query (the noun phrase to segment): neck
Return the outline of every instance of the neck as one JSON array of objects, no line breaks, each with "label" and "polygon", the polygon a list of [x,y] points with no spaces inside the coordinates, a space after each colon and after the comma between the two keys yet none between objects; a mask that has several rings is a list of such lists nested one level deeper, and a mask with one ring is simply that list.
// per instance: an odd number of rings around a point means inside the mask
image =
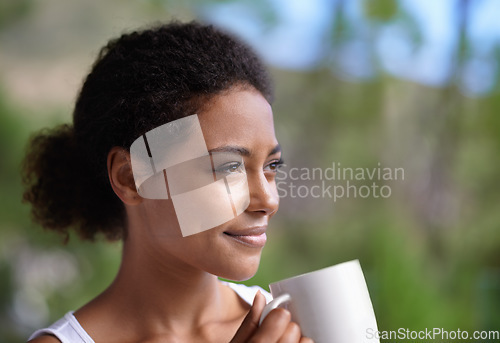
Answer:
[{"label": "neck", "polygon": [[[196,259],[192,263],[189,252],[181,249],[190,249],[195,255],[199,246],[179,243],[185,238],[173,237],[159,237],[154,234],[146,219],[134,213],[129,218],[128,237],[124,240],[122,262],[118,273],[114,281],[106,291],[74,314],[95,342],[137,342],[168,337],[178,337],[180,341],[212,341],[219,342],[226,339],[228,334],[234,333],[248,310],[248,305],[243,303],[236,293],[219,282],[216,276],[206,271],[202,266],[204,261]],[[114,340],[110,341],[110,331],[116,336]]]},{"label": "neck", "polygon": [[[108,289],[90,303],[74,314],[96,342],[103,341],[109,342],[109,328],[116,327],[119,334],[115,337],[117,342],[138,342],[150,337],[182,337],[181,341],[191,341],[193,333],[208,332],[200,328],[216,328],[219,323],[239,323],[247,310],[241,307],[241,301],[233,291],[219,282],[216,276],[182,263],[172,257],[168,260],[164,253],[162,261],[156,261],[154,252],[149,252],[143,248],[137,247],[126,240],[124,243],[122,263],[116,278]],[[95,316],[96,313],[105,314],[104,318]]]},{"label": "neck", "polygon": [[155,326],[160,325],[170,329],[178,328],[181,323],[188,331],[192,327],[200,326],[212,319],[215,313],[221,313],[224,306],[221,286],[216,276],[194,268],[178,260],[174,257],[163,254],[161,260],[153,253],[149,254],[146,249],[135,246],[128,241],[124,242],[122,263],[116,279],[106,292],[110,298],[120,299],[113,304],[119,304],[127,309],[134,309],[134,315],[143,319]]}]

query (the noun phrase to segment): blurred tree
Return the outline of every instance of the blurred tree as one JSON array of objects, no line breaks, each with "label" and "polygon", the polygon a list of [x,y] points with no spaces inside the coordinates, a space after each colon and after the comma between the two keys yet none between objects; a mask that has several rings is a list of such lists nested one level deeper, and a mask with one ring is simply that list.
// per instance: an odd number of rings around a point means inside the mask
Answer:
[{"label": "blurred tree", "polygon": [[[323,40],[317,63],[306,70],[273,69],[278,93],[274,108],[278,137],[284,149],[284,157],[289,167],[330,167],[333,161],[349,167],[372,167],[376,165],[405,168],[405,180],[380,182],[391,186],[392,194],[389,199],[379,199],[283,198],[259,272],[249,283],[263,285],[296,274],[358,257],[364,267],[381,329],[438,327],[499,330],[500,308],[496,305],[500,295],[500,224],[498,176],[500,172],[500,115],[500,42],[488,51],[484,60],[496,62],[492,86],[479,95],[464,94],[465,73],[477,56],[471,40],[472,10],[482,1],[454,0],[456,44],[448,59],[448,76],[443,84],[430,87],[386,71],[384,56],[379,45],[384,35],[400,32],[410,51],[407,65],[411,68],[415,56],[428,44],[424,25],[402,0],[359,0],[360,12],[353,16],[352,2],[345,0],[327,2],[332,15],[320,34]],[[19,165],[31,126],[27,124],[24,107],[0,93],[0,330],[8,341],[23,341],[36,324],[18,313],[34,313],[45,323],[60,317],[65,311],[76,308],[102,290],[113,277],[119,262],[119,245],[80,243],[72,237],[68,246],[61,246],[61,238],[44,232],[29,222],[28,209],[20,204]],[[147,0],[141,8],[148,13],[184,14],[192,17],[207,7],[238,3],[252,10],[267,33],[279,28],[283,19],[278,3],[268,0],[251,1]],[[0,2],[0,31],[41,9],[31,0]],[[34,266],[47,269],[62,256],[70,263],[58,265],[59,273],[73,270],[67,285],[48,287],[44,280],[31,277]],[[48,116],[45,125],[52,126],[55,116]],[[31,291],[39,295],[33,300],[25,295]],[[365,74],[352,72],[356,68],[369,70]],[[298,184],[311,185],[315,183],[298,180]],[[39,108],[40,112],[51,113],[52,109]],[[362,50],[352,50],[352,46],[362,46]],[[343,180],[336,180],[332,185],[342,184]],[[346,67],[345,60],[354,63]]]},{"label": "blurred tree", "polygon": [[399,4],[397,0],[364,0],[363,3],[364,14],[367,19],[376,21],[381,22],[387,22],[395,18],[398,13],[399,9]]}]

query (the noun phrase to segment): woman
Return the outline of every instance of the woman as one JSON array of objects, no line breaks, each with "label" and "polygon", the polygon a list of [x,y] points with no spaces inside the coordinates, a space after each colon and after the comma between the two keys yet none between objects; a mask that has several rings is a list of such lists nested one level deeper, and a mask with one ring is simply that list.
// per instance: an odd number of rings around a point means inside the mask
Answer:
[{"label": "woman", "polygon": [[[123,239],[122,262],[117,276],[108,289],[77,311],[69,313],[50,328],[37,331],[30,342],[121,342],[312,342],[301,336],[299,327],[291,321],[289,312],[282,309],[273,310],[259,327],[258,321],[269,294],[258,287],[249,287],[219,281],[217,277],[233,280],[247,280],[257,272],[269,220],[277,211],[279,202],[275,182],[275,173],[281,163],[280,148],[275,136],[271,107],[272,93],[268,76],[261,62],[248,47],[232,37],[213,28],[195,23],[172,23],[160,27],[124,35],[104,47],[81,89],[74,111],[73,126],[65,125],[33,137],[24,167],[25,199],[32,203],[34,218],[45,227],[67,234],[70,227],[87,240],[103,233],[108,239]],[[190,198],[193,188],[176,192],[181,186],[172,182],[176,174],[169,169],[184,164],[171,162],[179,158],[189,165],[176,175],[188,174],[186,185],[199,182],[198,173],[187,156],[193,153],[192,142],[198,140],[203,164],[210,162],[215,192]],[[145,167],[140,159],[151,160],[152,173],[166,186],[165,197],[157,196],[158,187],[141,177]],[[221,203],[224,196],[229,198],[234,217],[224,217]],[[197,137],[192,129],[182,131],[177,124],[188,120],[203,133]],[[239,177],[238,186],[245,191],[231,191],[230,180]],[[170,163],[156,170],[159,154]],[[226,154],[224,163],[216,165],[218,153]],[[195,219],[207,225],[193,228],[185,223],[194,223]],[[195,202],[202,210],[186,214]],[[138,146],[148,155],[134,154]],[[171,139],[170,134],[179,136],[181,141]]]}]

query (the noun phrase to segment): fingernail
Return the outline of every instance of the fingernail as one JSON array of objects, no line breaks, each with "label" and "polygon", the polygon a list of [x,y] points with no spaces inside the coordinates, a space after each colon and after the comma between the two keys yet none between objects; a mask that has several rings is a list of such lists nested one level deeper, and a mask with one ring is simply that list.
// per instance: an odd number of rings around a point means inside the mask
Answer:
[{"label": "fingernail", "polygon": [[255,306],[260,293],[260,290],[258,290],[255,295],[253,303],[252,307],[253,306]]}]

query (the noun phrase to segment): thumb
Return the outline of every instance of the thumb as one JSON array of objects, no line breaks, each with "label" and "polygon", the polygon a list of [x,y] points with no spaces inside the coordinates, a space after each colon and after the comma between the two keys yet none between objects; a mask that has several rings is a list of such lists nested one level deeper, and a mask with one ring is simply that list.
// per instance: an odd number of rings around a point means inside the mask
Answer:
[{"label": "thumb", "polygon": [[264,295],[263,296],[259,290],[255,296],[252,306],[248,314],[247,314],[240,327],[233,338],[230,343],[240,343],[247,342],[248,339],[251,338],[259,326],[259,322],[261,314],[265,306],[266,302]]}]

